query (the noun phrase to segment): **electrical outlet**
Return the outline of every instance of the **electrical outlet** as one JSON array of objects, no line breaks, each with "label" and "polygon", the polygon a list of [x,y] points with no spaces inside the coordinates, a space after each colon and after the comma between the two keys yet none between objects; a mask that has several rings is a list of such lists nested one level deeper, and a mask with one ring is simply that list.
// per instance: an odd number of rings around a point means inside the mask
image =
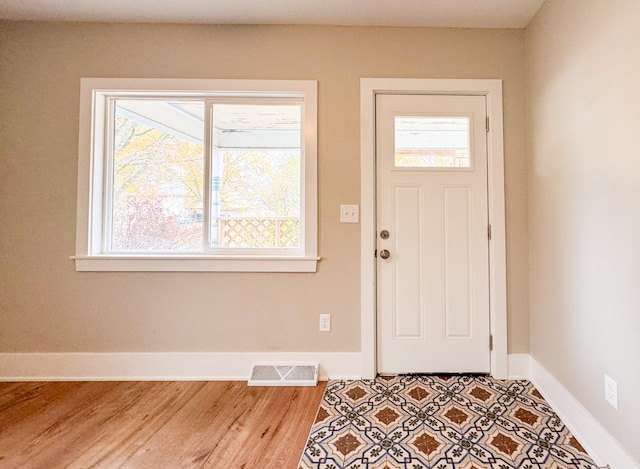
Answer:
[{"label": "electrical outlet", "polygon": [[331,328],[331,315],[329,314],[320,314],[320,319],[319,330],[322,332],[329,332]]},{"label": "electrical outlet", "polygon": [[605,400],[616,409],[618,409],[618,391],[617,382],[605,374],[604,378]]},{"label": "electrical outlet", "polygon": [[359,223],[359,205],[340,205],[340,223]]}]

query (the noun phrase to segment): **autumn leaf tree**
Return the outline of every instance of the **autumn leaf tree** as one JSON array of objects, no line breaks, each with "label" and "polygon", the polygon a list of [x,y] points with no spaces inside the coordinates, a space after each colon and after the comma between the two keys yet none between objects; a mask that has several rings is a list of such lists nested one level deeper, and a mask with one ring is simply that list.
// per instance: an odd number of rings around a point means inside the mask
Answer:
[{"label": "autumn leaf tree", "polygon": [[126,117],[117,117],[115,129],[113,167],[112,231],[112,249],[117,250],[198,250],[202,244],[202,225],[193,222],[197,213],[201,213],[203,200],[203,170],[204,152],[202,146]]}]

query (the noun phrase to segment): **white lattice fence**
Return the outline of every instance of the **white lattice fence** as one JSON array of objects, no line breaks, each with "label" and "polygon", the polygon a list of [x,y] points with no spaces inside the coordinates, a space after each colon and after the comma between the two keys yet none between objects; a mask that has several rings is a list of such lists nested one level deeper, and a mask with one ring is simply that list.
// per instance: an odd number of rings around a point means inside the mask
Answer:
[{"label": "white lattice fence", "polygon": [[279,217],[263,218],[246,217],[242,218],[232,218],[220,217],[218,221],[218,241],[220,247],[249,247],[262,248],[285,247],[298,247],[300,238],[299,223],[299,218],[283,218]]}]

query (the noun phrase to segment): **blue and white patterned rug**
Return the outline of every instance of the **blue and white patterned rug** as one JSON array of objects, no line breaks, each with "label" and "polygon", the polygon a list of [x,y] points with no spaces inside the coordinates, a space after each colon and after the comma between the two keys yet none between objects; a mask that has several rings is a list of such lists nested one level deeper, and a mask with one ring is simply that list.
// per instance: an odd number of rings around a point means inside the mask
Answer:
[{"label": "blue and white patterned rug", "polygon": [[483,376],[453,375],[449,376],[415,376],[379,377],[374,380],[344,381],[329,381],[298,469],[577,469],[592,469],[597,466],[530,382],[519,380],[502,381]]}]

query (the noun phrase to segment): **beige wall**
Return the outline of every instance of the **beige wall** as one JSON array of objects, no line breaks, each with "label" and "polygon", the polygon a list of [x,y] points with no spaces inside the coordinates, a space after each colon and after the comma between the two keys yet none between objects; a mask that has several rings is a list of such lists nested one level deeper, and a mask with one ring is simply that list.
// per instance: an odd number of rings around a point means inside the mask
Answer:
[{"label": "beige wall", "polygon": [[[527,209],[524,104],[524,31],[393,28],[69,24],[0,22],[0,165],[1,173],[0,282],[0,352],[131,351],[360,351],[359,225],[338,223],[339,203],[359,203],[359,77],[500,78],[504,80],[508,247],[509,351],[528,352]],[[323,258],[317,274],[142,273],[77,273],[69,256],[74,253],[79,91],[79,81],[82,76],[289,79],[313,79],[319,82],[319,173],[320,253]],[[320,334],[318,330],[318,313],[333,313],[333,332]]]},{"label": "beige wall", "polygon": [[[636,459],[640,461],[640,398],[640,115],[640,3],[636,0],[549,0],[526,30],[529,156],[531,352]],[[617,411],[604,401],[604,373],[618,381],[620,406]]]}]

